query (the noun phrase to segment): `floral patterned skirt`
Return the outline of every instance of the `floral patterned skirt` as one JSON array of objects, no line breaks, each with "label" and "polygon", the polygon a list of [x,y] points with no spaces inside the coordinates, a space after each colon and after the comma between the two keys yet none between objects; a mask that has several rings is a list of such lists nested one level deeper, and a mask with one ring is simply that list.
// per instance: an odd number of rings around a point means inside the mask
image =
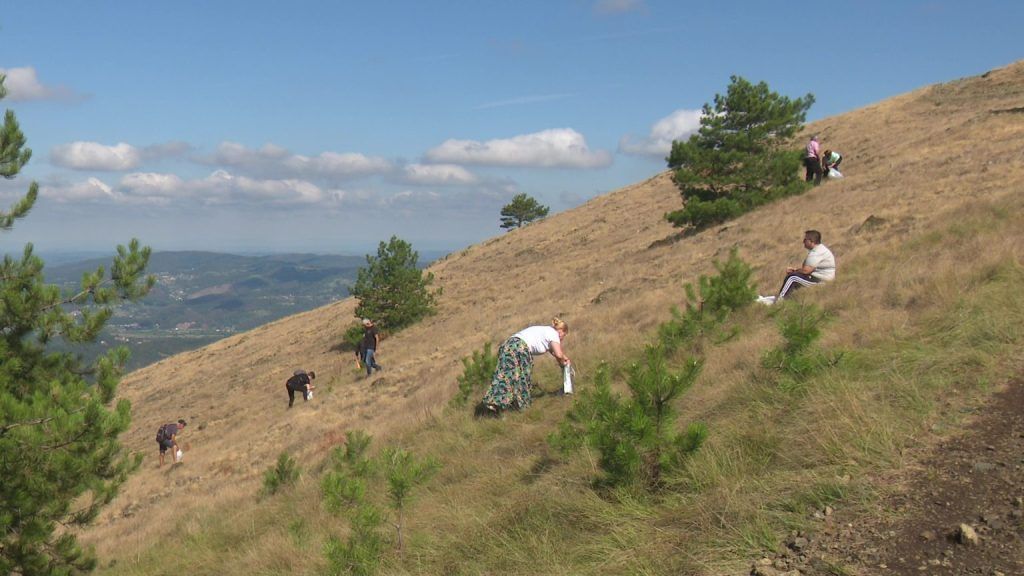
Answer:
[{"label": "floral patterned skirt", "polygon": [[511,337],[498,348],[498,361],[490,387],[483,399],[484,404],[494,410],[522,409],[528,407],[531,401],[530,391],[532,386],[531,376],[533,364],[533,358],[525,341],[517,337]]}]

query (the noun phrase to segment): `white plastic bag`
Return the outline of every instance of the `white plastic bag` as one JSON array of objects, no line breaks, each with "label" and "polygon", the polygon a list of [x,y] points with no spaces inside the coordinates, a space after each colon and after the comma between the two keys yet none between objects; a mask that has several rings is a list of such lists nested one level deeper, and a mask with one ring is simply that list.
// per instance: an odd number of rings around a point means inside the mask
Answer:
[{"label": "white plastic bag", "polygon": [[566,364],[563,368],[563,393],[567,395],[573,394],[572,375],[572,369],[570,365]]},{"label": "white plastic bag", "polygon": [[829,178],[832,179],[836,179],[843,178],[843,174],[840,171],[833,167],[834,168],[829,168]]},{"label": "white plastic bag", "polygon": [[310,389],[307,393],[306,399],[309,400],[313,399],[313,391],[311,390]]},{"label": "white plastic bag", "polygon": [[183,452],[180,448],[176,451],[175,456],[175,462],[178,463],[182,462],[183,458]]}]

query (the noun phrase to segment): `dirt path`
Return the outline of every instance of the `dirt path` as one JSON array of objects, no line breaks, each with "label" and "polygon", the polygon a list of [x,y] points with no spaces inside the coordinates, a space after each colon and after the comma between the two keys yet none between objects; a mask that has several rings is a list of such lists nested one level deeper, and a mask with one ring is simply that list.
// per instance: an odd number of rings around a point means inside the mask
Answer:
[{"label": "dirt path", "polygon": [[[783,554],[757,563],[751,573],[764,576],[787,575],[915,575],[960,576],[964,575],[1015,576],[1024,574],[1024,387],[1024,381],[1014,381],[978,409],[962,435],[942,442],[924,453],[901,489],[884,501],[884,509],[891,512],[888,517],[868,519],[846,518],[842,511],[834,513],[829,509],[816,513],[823,528],[811,537],[799,533],[788,538]],[[969,526],[977,538],[961,535],[961,525]]]}]

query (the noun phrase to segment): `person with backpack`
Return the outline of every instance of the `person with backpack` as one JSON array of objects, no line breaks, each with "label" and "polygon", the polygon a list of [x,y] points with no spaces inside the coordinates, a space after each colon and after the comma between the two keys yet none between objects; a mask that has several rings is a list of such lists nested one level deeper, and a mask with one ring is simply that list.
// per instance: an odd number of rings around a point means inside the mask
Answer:
[{"label": "person with backpack", "polygon": [[159,466],[163,466],[165,458],[165,454],[168,449],[172,449],[172,457],[175,464],[180,461],[178,454],[180,451],[176,441],[177,434],[188,425],[184,419],[179,419],[178,421],[162,425],[158,429],[156,436],[156,440],[159,446]]},{"label": "person with backpack", "polygon": [[316,387],[312,385],[311,381],[316,378],[315,372],[311,370],[307,373],[304,369],[298,369],[293,374],[286,382],[286,387],[289,399],[288,408],[292,407],[296,392],[302,392],[304,401],[308,401],[312,394],[312,390]]}]

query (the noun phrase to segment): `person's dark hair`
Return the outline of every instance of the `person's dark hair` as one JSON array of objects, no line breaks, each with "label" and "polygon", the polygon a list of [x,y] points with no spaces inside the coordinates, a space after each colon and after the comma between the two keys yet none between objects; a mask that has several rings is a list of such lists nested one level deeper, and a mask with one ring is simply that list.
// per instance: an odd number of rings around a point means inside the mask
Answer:
[{"label": "person's dark hair", "polygon": [[816,230],[807,230],[804,234],[804,238],[811,240],[815,244],[821,244],[821,233]]},{"label": "person's dark hair", "polygon": [[183,427],[187,426],[187,422],[183,419],[179,419],[177,423]]},{"label": "person's dark hair", "polygon": [[311,380],[316,378],[315,372],[311,370],[308,373],[308,375]]}]

